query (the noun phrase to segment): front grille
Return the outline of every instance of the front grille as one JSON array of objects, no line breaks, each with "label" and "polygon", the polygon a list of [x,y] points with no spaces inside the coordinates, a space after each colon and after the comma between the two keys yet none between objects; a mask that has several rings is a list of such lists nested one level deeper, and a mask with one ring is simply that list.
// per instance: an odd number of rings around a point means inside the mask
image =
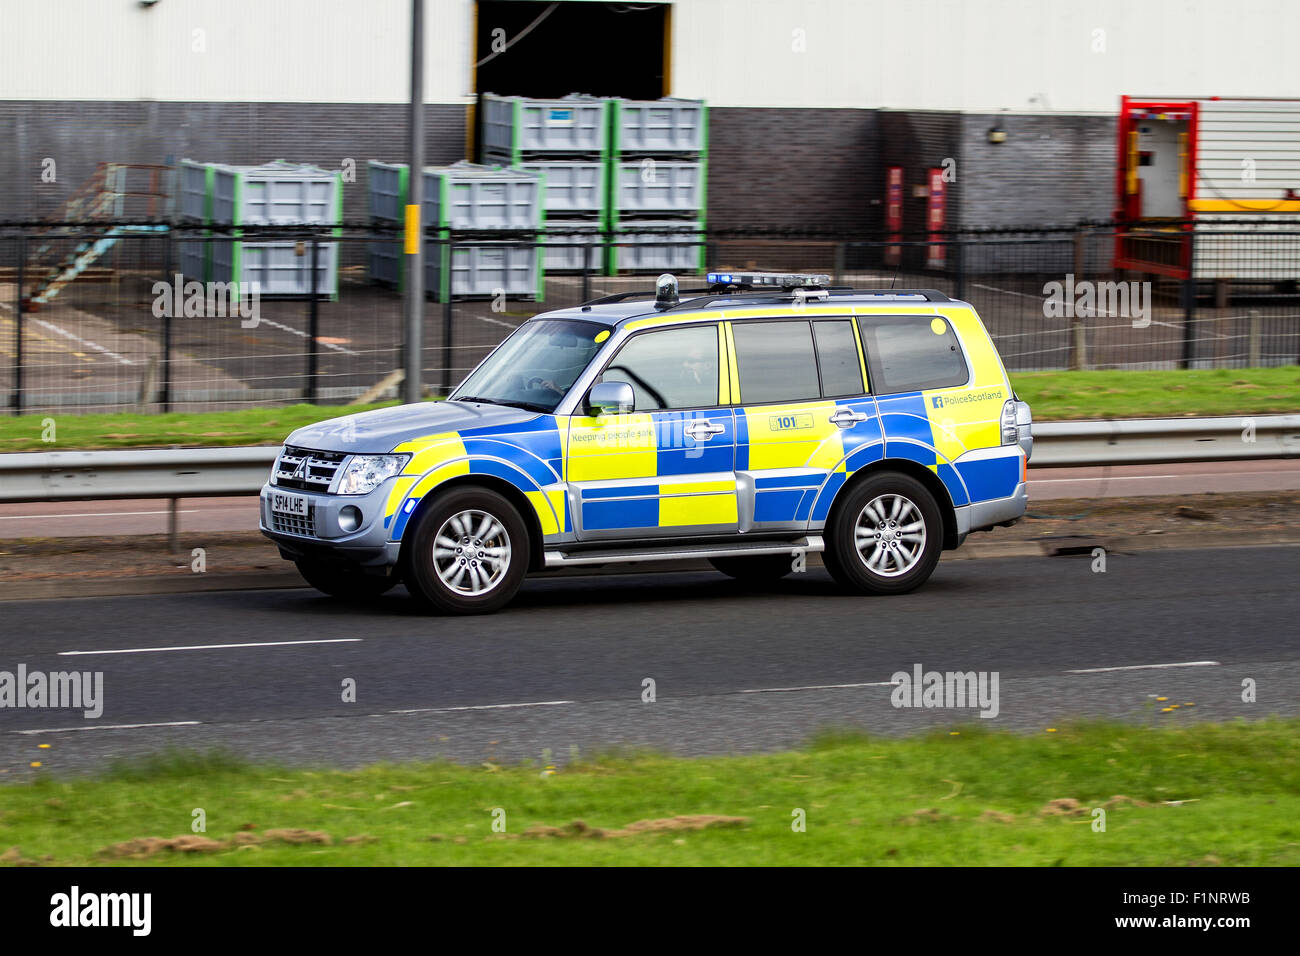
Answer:
[{"label": "front grille", "polygon": [[315,503],[308,503],[306,516],[281,514],[271,511],[272,531],[304,536],[315,536],[314,519]]},{"label": "front grille", "polygon": [[275,484],[280,487],[306,490],[324,493],[328,491],[343,460],[348,457],[346,453],[321,451],[285,446],[275,466]]}]

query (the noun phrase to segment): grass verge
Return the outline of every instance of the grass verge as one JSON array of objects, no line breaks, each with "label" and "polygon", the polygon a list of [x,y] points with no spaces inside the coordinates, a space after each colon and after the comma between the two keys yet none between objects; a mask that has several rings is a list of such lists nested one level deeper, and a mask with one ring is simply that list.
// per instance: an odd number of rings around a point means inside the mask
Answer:
[{"label": "grass verge", "polygon": [[[1300,411],[1300,367],[1254,369],[1162,371],[1019,372],[1011,376],[1018,395],[1032,405],[1035,421],[1080,419],[1244,415]],[[263,409],[198,413],[148,414],[135,413],[30,415],[0,419],[0,453],[11,452],[169,446],[221,446],[279,444],[293,430],[307,424],[396,403],[390,402],[363,406],[315,406],[303,404]],[[54,420],[56,442],[43,441],[50,418]]]},{"label": "grass verge", "polygon": [[1035,421],[1090,419],[1230,416],[1300,411],[1300,366],[1277,368],[1151,371],[1021,372],[1011,374],[1015,392],[1032,406]]},{"label": "grass verge", "polygon": [[[683,759],[655,755],[607,756],[573,763],[551,773],[539,766],[380,765],[353,771],[271,769],[220,755],[169,755],[91,780],[54,780],[0,787],[0,862],[11,864],[290,865],[552,864],[617,865],[1298,865],[1300,858],[1300,719],[1156,728],[1091,723],[1028,736],[970,728],[895,741],[840,734],[823,736],[800,751],[773,755]],[[196,808],[205,814],[207,833],[190,832]],[[1095,830],[1095,809],[1105,809],[1105,832]],[[806,815],[806,833],[792,828],[799,811]],[[43,759],[57,767],[56,748]]]}]

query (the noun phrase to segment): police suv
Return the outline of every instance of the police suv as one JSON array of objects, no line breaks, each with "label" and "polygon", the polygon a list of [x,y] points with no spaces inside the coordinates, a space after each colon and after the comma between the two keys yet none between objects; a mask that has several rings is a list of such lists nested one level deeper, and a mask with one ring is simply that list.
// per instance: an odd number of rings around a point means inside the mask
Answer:
[{"label": "police suv", "polygon": [[973,306],[931,290],[860,291],[830,287],[828,276],[710,272],[707,288],[679,292],[674,276],[661,276],[654,292],[626,293],[534,316],[504,340],[446,400],[377,410],[304,427],[290,435],[261,494],[261,528],[319,591],[343,598],[375,597],[401,581],[418,601],[443,613],[489,613],[509,602],[527,573],[557,567],[705,558],[721,573],[753,581],[775,580],[804,565],[805,555],[815,551],[838,583],[853,593],[897,594],[925,583],[945,549],[957,548],[969,533],[1016,522],[1026,510],[1025,468],[1032,449],[1030,409],[1014,395],[1000,357]]}]

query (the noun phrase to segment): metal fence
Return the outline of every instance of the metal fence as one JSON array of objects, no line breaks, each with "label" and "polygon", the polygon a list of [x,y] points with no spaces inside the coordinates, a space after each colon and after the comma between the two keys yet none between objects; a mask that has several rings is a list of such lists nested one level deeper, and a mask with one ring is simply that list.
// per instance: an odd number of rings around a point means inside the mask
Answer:
[{"label": "metal fence", "polygon": [[[867,289],[933,288],[975,304],[1010,370],[1078,368],[1214,368],[1290,365],[1300,361],[1300,229],[1261,231],[1252,224],[1220,223],[1213,230],[1173,222],[1157,228],[1106,224],[1050,229],[856,237],[715,230],[655,237],[611,236],[589,227],[510,235],[459,234],[429,239],[421,378],[431,393],[445,393],[512,329],[532,315],[612,293],[648,288],[659,271],[676,271],[685,287],[702,284],[701,268],[826,272],[835,284]],[[402,356],[401,237],[393,228],[360,223],[325,229],[284,225],[221,230],[206,226],[96,221],[81,223],[0,223],[0,393],[13,413],[57,411],[192,411],[312,402],[337,403],[397,396]]]}]

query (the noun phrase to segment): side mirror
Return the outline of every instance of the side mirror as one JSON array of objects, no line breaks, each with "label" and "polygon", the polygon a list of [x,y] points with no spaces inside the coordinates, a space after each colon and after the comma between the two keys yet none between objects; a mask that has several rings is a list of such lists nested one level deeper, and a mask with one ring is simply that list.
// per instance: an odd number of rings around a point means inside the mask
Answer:
[{"label": "side mirror", "polygon": [[626,413],[634,410],[634,394],[631,385],[625,382],[602,382],[593,386],[588,395],[588,407],[597,415]]}]

